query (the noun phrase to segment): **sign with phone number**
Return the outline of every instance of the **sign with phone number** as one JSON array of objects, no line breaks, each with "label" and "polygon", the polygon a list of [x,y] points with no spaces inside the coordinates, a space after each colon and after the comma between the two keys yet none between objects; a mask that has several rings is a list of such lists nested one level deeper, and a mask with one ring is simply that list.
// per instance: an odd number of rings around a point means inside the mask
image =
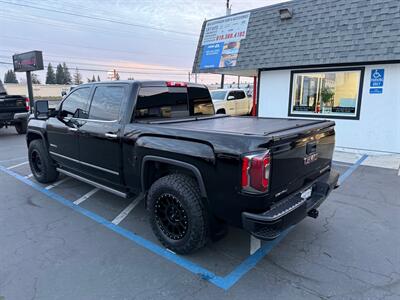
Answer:
[{"label": "sign with phone number", "polygon": [[237,62],[240,46],[240,41],[246,37],[246,36],[250,13],[245,13],[210,21],[206,24],[202,41],[202,54],[200,62],[200,69],[209,69],[216,68],[235,67]]},{"label": "sign with phone number", "polygon": [[232,42],[239,41],[246,37],[247,30],[250,14],[250,12],[246,13],[236,15],[229,16],[215,20],[208,21],[206,24],[203,36],[202,42],[202,46],[212,44],[223,41],[226,42]]}]

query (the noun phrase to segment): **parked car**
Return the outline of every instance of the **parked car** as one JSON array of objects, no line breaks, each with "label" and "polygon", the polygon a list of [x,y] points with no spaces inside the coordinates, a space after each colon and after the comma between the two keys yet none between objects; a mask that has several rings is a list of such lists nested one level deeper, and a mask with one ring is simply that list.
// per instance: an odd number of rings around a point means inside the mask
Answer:
[{"label": "parked car", "polygon": [[25,134],[27,130],[27,122],[29,114],[30,109],[29,102],[29,98],[17,95],[8,95],[6,91],[1,82],[0,83],[0,129],[4,127],[14,126],[18,134]]},{"label": "parked car", "polygon": [[154,81],[114,81],[83,84],[76,88],[64,99],[56,110],[48,110],[48,103],[41,101],[35,102],[35,116],[29,120],[27,140],[30,167],[36,180],[42,183],[52,183],[62,173],[123,197],[142,196],[150,213],[150,223],[155,234],[162,244],[173,251],[183,254],[192,252],[204,246],[210,237],[214,240],[224,235],[228,224],[243,228],[258,238],[266,240],[275,239],[286,229],[307,216],[318,217],[317,209],[337,184],[339,174],[331,169],[335,137],[333,121],[239,117],[215,115],[209,91],[205,86],[189,83]]},{"label": "parked car", "polygon": [[75,88],[76,88],[77,85],[73,85],[67,88],[68,89],[63,89],[61,92],[61,96],[63,97],[67,95],[69,93]]},{"label": "parked car", "polygon": [[248,97],[247,96],[244,90],[240,89],[218,89],[210,92],[211,94],[212,100],[214,104],[215,110],[217,114],[226,114],[235,116],[246,115],[250,114],[253,106],[253,102],[252,98]]}]

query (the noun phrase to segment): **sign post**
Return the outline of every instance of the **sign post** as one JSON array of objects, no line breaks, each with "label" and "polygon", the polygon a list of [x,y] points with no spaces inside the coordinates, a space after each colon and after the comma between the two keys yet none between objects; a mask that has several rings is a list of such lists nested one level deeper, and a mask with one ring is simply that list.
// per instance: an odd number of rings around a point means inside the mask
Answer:
[{"label": "sign post", "polygon": [[31,75],[31,71],[26,71],[27,85],[28,90],[28,94],[30,105],[30,112],[33,113],[34,100],[33,99],[33,91]]},{"label": "sign post", "polygon": [[17,54],[13,55],[14,72],[26,72],[27,84],[30,104],[31,114],[33,109],[34,105],[33,91],[31,73],[33,71],[40,70],[44,70],[42,52],[40,51],[31,51],[25,53]]}]

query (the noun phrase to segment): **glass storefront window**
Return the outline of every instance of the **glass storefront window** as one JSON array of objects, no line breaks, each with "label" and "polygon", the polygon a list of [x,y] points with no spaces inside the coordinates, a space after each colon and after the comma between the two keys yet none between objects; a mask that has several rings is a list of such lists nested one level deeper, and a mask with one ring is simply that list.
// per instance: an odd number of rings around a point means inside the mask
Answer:
[{"label": "glass storefront window", "polygon": [[346,69],[336,70],[332,69],[322,70],[292,71],[292,77],[291,96],[289,108],[289,116],[319,117],[336,118],[343,118],[358,119],[364,68],[354,68],[352,69]]}]

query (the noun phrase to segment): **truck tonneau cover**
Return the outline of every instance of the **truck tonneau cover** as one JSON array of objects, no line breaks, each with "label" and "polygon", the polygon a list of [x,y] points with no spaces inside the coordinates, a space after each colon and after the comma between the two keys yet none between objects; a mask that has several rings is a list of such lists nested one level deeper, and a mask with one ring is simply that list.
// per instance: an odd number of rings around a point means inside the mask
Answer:
[{"label": "truck tonneau cover", "polygon": [[312,127],[319,126],[325,123],[323,127],[334,126],[334,122],[323,120],[314,120],[294,119],[272,118],[248,117],[223,117],[221,118],[217,118],[197,119],[196,121],[186,122],[171,122],[167,124],[162,124],[163,126],[174,127],[182,129],[205,131],[212,131],[229,133],[234,134],[252,135],[273,136],[284,131],[288,132],[292,130],[297,131],[298,128],[302,128],[310,126]]}]

